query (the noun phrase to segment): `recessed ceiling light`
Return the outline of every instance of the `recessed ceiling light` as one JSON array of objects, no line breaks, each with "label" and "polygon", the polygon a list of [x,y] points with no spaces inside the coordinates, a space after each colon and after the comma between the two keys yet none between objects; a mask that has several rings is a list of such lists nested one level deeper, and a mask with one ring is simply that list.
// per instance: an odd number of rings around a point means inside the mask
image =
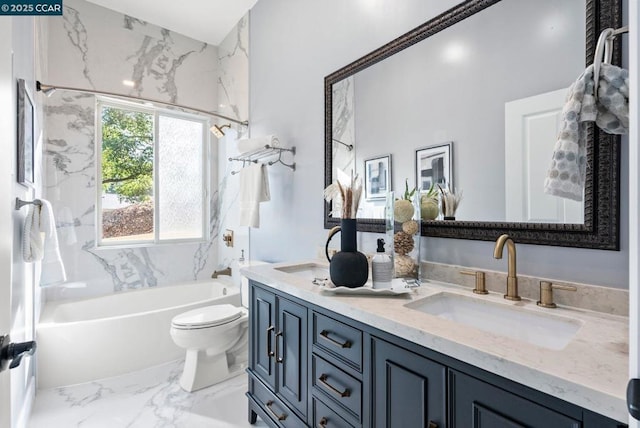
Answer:
[{"label": "recessed ceiling light", "polygon": [[123,85],[131,87],[135,87],[135,82],[130,80],[124,80],[122,81]]}]

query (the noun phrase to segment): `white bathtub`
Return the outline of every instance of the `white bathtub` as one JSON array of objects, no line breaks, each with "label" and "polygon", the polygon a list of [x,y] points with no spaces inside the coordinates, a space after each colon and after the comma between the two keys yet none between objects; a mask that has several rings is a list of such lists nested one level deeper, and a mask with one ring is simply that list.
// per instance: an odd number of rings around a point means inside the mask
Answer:
[{"label": "white bathtub", "polygon": [[102,297],[72,301],[50,302],[45,305],[37,330],[37,352],[38,388],[48,388],[75,384],[123,374],[178,359],[184,356],[184,351],[174,344],[169,333],[171,319],[178,314],[194,308],[216,304],[229,303],[237,306],[241,305],[239,289],[225,279],[220,279],[185,283],[148,289],[130,291]]}]

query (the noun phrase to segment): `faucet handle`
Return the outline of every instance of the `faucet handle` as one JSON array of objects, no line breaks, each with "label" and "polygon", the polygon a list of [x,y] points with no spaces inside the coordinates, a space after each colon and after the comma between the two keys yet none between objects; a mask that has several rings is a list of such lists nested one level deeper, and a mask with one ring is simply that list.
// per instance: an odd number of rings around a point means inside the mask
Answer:
[{"label": "faucet handle", "polygon": [[488,294],[485,283],[485,273],[481,271],[476,271],[460,270],[460,274],[466,275],[470,275],[475,276],[475,287],[472,291],[476,294]]},{"label": "faucet handle", "polygon": [[549,308],[556,308],[557,306],[553,300],[553,290],[556,289],[568,291],[577,291],[577,287],[573,286],[553,284],[553,283],[549,281],[540,281],[540,299],[537,303],[537,305],[542,307]]}]

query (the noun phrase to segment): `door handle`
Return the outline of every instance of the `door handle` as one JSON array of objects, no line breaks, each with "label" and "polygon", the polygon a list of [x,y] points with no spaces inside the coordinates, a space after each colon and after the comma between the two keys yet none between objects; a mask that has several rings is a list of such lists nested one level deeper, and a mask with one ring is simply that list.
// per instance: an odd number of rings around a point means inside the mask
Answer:
[{"label": "door handle", "polygon": [[640,420],[640,379],[634,378],[629,380],[627,387],[626,395],[627,399],[627,407],[630,414],[635,420]]},{"label": "door handle", "polygon": [[35,341],[31,341],[15,343],[11,343],[9,334],[0,338],[0,371],[5,370],[8,365],[10,370],[19,366],[24,355],[33,355],[37,346]]}]

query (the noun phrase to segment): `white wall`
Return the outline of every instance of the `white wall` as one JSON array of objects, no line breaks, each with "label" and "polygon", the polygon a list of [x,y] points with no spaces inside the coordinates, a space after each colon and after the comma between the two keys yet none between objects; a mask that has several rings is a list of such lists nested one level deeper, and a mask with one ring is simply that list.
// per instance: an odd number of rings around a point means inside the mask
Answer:
[{"label": "white wall", "polygon": [[[323,79],[327,75],[454,5],[455,1],[442,2],[411,0],[396,2],[391,0],[353,1],[328,0],[324,2],[271,0],[267,2],[258,2],[251,12],[250,31],[251,52],[250,71],[250,114],[253,134],[277,133],[285,144],[297,146],[296,162],[298,167],[295,172],[274,168],[270,177],[272,201],[261,208],[263,227],[251,232],[252,257],[276,261],[315,258],[328,233],[323,229],[324,143],[324,116]],[[518,245],[518,269],[520,273],[622,288],[627,288],[628,255],[627,222],[627,169],[622,166],[621,251],[616,252],[527,245]],[[492,259],[493,243],[450,239],[423,238],[423,259],[506,271],[506,261]],[[360,239],[362,250],[375,251],[375,235],[368,234]]]}]

